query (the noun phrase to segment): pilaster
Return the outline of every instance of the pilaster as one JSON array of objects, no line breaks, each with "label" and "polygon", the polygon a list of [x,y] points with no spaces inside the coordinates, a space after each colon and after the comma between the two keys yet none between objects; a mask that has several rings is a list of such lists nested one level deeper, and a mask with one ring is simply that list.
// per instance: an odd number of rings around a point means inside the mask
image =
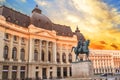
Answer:
[{"label": "pilaster", "polygon": [[8,79],[12,79],[12,66],[9,66],[8,77]]},{"label": "pilaster", "polygon": [[9,55],[8,55],[11,62],[12,60],[12,55],[13,43],[13,35],[11,35],[10,39],[11,37],[10,42],[10,48]]},{"label": "pilaster", "polygon": [[2,80],[2,65],[0,65],[0,80]]},{"label": "pilaster", "polygon": [[39,60],[41,63],[41,57],[42,45],[42,40],[40,40],[40,44],[39,42],[40,46],[39,51]]},{"label": "pilaster", "polygon": [[53,63],[56,63],[56,52],[57,54],[56,49],[56,42],[54,42],[53,45],[53,54],[52,58],[53,56],[52,60],[53,58]]}]

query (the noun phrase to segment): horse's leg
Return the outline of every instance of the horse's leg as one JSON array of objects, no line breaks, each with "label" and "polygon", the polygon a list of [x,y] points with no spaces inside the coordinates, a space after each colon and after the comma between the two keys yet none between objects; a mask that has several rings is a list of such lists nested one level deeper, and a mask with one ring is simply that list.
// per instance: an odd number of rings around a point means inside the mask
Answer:
[{"label": "horse's leg", "polygon": [[89,59],[89,53],[87,51],[86,55],[88,61]]}]

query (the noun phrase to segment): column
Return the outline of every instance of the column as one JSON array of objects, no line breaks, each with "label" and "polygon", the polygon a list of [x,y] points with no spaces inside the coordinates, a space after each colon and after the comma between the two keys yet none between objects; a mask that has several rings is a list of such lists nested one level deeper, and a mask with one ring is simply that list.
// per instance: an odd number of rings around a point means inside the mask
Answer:
[{"label": "column", "polygon": [[69,59],[68,61],[69,57],[68,46],[64,46],[66,47],[66,53],[65,51],[66,59],[66,63],[69,64]]},{"label": "column", "polygon": [[17,70],[17,79],[20,79],[20,66],[16,66],[18,67]]},{"label": "column", "polygon": [[63,67],[61,67],[61,76],[63,79]]},{"label": "column", "polygon": [[52,55],[53,59],[53,63],[56,63],[56,54],[57,56],[56,52],[57,54],[56,49],[56,42],[54,42],[53,45],[53,55],[52,53],[53,57]]},{"label": "column", "polygon": [[30,42],[29,47],[29,54],[28,52],[29,57],[29,61],[30,63],[33,59],[33,53],[34,49],[33,51],[34,46],[34,42],[32,41],[34,41],[31,37],[29,41],[30,41],[29,44]]},{"label": "column", "polygon": [[57,78],[57,67],[55,65],[53,68],[53,76],[52,74],[53,78]]},{"label": "column", "polygon": [[40,65],[39,70],[39,78],[42,79],[42,67]]},{"label": "column", "polygon": [[0,54],[1,52],[0,57],[0,61],[3,61],[4,60],[3,56],[4,50],[4,45],[5,47],[4,42],[4,38],[5,34],[4,36],[5,33],[4,32],[0,32]]},{"label": "column", "polygon": [[21,38],[19,36],[18,40],[19,38],[18,43],[18,47],[17,51],[18,49],[17,53],[17,57],[18,61],[22,61],[20,60],[21,52]]},{"label": "column", "polygon": [[35,69],[33,65],[29,65],[29,67],[28,72],[29,70],[28,74],[28,78],[35,78],[35,70],[33,69]]},{"label": "column", "polygon": [[39,55],[39,60],[41,63],[41,57],[42,45],[42,40],[40,40],[40,45],[39,52],[40,50]]},{"label": "column", "polygon": [[48,43],[50,42],[46,41],[46,54],[45,52],[46,56],[45,58],[47,59],[44,61],[48,62]]},{"label": "column", "polygon": [[70,67],[67,67],[67,77],[70,77]]},{"label": "column", "polygon": [[12,55],[13,43],[13,35],[11,35],[10,44],[10,50],[8,55],[10,60],[11,62],[12,60]]},{"label": "column", "polygon": [[51,78],[50,77],[49,67],[47,68],[45,69],[47,69],[46,74],[47,75],[47,79]]},{"label": "column", "polygon": [[62,44],[60,44],[60,50],[59,55],[60,53],[60,63],[62,64],[63,63],[62,60]]},{"label": "column", "polygon": [[3,67],[4,66],[0,65],[0,80],[2,80],[2,77]]},{"label": "column", "polygon": [[8,77],[8,79],[12,79],[12,66],[9,66]]}]

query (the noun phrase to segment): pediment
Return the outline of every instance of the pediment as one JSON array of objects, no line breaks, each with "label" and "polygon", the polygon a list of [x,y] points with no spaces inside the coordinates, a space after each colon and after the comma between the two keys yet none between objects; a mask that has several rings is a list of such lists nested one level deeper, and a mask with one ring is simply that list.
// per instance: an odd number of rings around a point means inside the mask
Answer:
[{"label": "pediment", "polygon": [[40,32],[36,34],[38,35],[48,37],[53,37],[54,39],[55,35],[55,34],[51,32],[43,31]]}]

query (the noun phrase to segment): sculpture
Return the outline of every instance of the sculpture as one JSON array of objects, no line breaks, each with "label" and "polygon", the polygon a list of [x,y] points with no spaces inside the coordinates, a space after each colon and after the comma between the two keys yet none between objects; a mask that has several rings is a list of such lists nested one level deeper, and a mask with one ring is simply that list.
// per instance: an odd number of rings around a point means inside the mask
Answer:
[{"label": "sculpture", "polygon": [[88,47],[90,42],[90,40],[87,40],[83,42],[81,39],[78,41],[77,47],[72,47],[71,53],[74,48],[74,51],[76,55],[76,62],[78,59],[78,55],[81,54],[86,54],[87,60],[89,60],[89,51]]}]

